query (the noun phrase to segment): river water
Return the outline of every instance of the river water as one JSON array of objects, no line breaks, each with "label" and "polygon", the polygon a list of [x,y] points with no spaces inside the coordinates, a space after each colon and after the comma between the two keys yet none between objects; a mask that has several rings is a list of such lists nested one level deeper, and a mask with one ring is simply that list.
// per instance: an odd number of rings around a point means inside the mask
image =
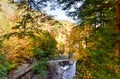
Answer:
[{"label": "river water", "polygon": [[73,61],[73,63],[65,66],[64,67],[60,67],[64,70],[63,74],[62,79],[73,79],[75,75],[76,71],[76,61]]}]

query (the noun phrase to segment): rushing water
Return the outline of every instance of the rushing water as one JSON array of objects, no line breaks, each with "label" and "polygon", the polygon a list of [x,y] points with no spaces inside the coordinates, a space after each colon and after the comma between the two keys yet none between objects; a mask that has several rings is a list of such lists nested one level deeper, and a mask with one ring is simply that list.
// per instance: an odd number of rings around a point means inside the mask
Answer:
[{"label": "rushing water", "polygon": [[76,71],[76,61],[72,61],[73,63],[65,66],[61,68],[64,70],[62,77],[62,79],[73,79],[75,75]]},{"label": "rushing water", "polygon": [[49,62],[48,71],[49,72],[48,75],[48,79],[72,79],[75,78],[73,77],[77,75],[75,75],[76,71],[76,61],[72,60],[67,60],[69,59],[65,60],[59,60],[51,61]]}]

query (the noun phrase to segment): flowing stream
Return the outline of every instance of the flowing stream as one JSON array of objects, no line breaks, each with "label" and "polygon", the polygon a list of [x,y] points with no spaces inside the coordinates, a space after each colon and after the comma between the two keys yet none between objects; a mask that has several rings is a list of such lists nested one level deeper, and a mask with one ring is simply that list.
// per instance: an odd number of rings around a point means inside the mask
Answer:
[{"label": "flowing stream", "polygon": [[75,78],[73,77],[77,75],[75,75],[76,71],[76,62],[78,62],[74,60],[70,60],[66,59],[67,60],[60,60],[50,61],[49,64],[48,68],[49,66],[48,70],[49,68],[48,72],[49,71],[48,75],[48,79],[71,79]]},{"label": "flowing stream", "polygon": [[72,64],[66,65],[64,67],[60,67],[64,70],[62,77],[62,79],[73,79],[75,75],[76,71],[76,61],[72,61]]}]

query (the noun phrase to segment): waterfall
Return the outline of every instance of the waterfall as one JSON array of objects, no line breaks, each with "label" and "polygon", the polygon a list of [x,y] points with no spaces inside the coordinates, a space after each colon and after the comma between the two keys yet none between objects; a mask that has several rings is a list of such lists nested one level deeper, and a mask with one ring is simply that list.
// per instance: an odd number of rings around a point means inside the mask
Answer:
[{"label": "waterfall", "polygon": [[73,79],[75,75],[76,71],[76,61],[72,61],[73,63],[65,66],[61,68],[64,70],[62,77],[62,79]]},{"label": "waterfall", "polygon": [[75,75],[76,71],[76,61],[74,60],[64,59],[66,60],[59,60],[49,61],[48,70],[48,78],[46,79],[73,79]]}]

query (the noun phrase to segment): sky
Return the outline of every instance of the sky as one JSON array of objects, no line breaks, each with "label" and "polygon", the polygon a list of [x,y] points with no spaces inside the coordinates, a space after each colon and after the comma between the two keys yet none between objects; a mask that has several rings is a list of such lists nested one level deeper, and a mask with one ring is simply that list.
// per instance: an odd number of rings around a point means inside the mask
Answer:
[{"label": "sky", "polygon": [[64,10],[58,9],[54,10],[50,10],[50,7],[49,6],[43,9],[46,13],[55,17],[55,19],[56,19],[60,20],[58,19],[62,20],[66,20],[71,22],[75,22],[71,19],[73,18],[68,17],[65,12]]},{"label": "sky", "polygon": [[[67,20],[72,22],[75,23],[76,23],[75,20],[74,20],[70,17],[67,16],[64,10],[61,10],[61,7],[60,7],[55,10],[50,10],[50,5],[56,4],[54,2],[52,3],[48,2],[47,4],[48,6],[43,9],[47,14],[52,15],[57,19],[63,20]],[[74,6],[79,7],[80,7],[82,3],[76,3],[76,5]],[[69,10],[71,11],[75,11],[75,7],[74,7],[73,7]]]},{"label": "sky", "polygon": [[[50,10],[50,7],[51,3],[46,3],[49,5],[43,9],[45,12],[46,13],[49,15],[55,16],[54,17],[55,19],[62,20],[66,20],[74,23],[76,21],[72,20],[72,18],[68,17],[65,13],[65,11],[60,9],[60,8],[55,9],[57,10]],[[14,0],[15,2],[19,2],[21,0]]]}]

